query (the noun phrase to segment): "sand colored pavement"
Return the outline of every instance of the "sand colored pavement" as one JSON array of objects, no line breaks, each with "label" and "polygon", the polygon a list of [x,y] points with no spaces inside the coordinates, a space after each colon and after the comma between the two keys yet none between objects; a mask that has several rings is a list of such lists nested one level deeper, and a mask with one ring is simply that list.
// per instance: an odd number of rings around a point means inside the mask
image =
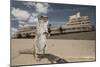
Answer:
[{"label": "sand colored pavement", "polygon": [[[47,42],[47,46],[46,53],[52,55],[50,56],[54,56],[53,61],[54,60],[55,60],[54,58],[57,57],[62,58],[67,61],[69,62],[73,62],[86,61],[95,61],[95,45],[96,47],[95,43],[95,40],[75,40],[59,39],[48,39]],[[11,64],[12,66],[17,65],[23,65],[38,64],[47,64],[52,62],[46,58],[44,58],[40,61],[37,62],[34,58],[32,54],[31,54],[34,42],[33,43],[34,39],[12,39],[11,42]],[[30,52],[30,54],[20,54],[20,51],[24,51],[22,50]]]}]

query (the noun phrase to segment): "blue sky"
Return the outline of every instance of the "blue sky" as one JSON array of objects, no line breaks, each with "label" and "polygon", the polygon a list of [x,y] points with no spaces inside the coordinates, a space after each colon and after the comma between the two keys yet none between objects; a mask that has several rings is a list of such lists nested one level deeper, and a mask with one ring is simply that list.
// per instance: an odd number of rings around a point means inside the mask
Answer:
[{"label": "blue sky", "polygon": [[[50,21],[54,21],[60,22],[56,24],[63,24],[67,22],[69,18],[69,16],[77,13],[78,12],[80,12],[82,16],[89,16],[92,23],[95,24],[96,20],[95,22],[96,18],[96,10],[95,12],[96,8],[95,6],[87,6],[77,5],[73,5],[59,4],[50,4],[52,9],[52,11],[48,13],[48,14]],[[59,23],[61,22],[63,22],[63,23]],[[52,16],[53,16],[53,17],[52,18]],[[53,22],[51,22],[51,23],[52,23]]]},{"label": "blue sky", "polygon": [[[66,23],[67,23],[68,20],[70,15],[77,14],[75,13],[80,12],[82,16],[89,16],[90,18],[91,23],[94,25],[96,24],[96,7],[95,6],[81,5],[66,4],[51,3],[46,4],[48,7],[45,9],[43,9],[47,11],[48,12],[44,14],[47,15],[49,19],[49,23],[52,24],[58,25],[62,25]],[[11,27],[16,28],[18,28],[19,22],[20,20],[21,22],[19,23],[23,22],[22,23],[28,24],[28,22],[29,22],[27,18],[29,18],[31,14],[36,12],[36,7],[35,7],[33,2],[33,4],[29,3],[28,5],[24,4],[28,2],[22,1],[12,1],[11,4]],[[26,18],[23,20],[21,19]],[[21,18],[20,16],[21,14]],[[17,16],[17,20],[16,18]],[[29,24],[31,24],[30,22]],[[26,16],[23,16],[24,15]]]}]

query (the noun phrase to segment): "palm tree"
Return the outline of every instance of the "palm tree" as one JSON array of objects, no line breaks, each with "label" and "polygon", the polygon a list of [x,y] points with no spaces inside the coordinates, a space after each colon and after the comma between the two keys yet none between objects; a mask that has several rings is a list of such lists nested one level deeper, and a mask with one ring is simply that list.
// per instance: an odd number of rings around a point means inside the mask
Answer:
[{"label": "palm tree", "polygon": [[59,30],[60,31],[58,32],[63,33],[63,31],[64,31],[62,27],[60,25]]},{"label": "palm tree", "polygon": [[48,27],[48,32],[50,35],[51,31],[51,26],[53,25],[49,24]]},{"label": "palm tree", "polygon": [[30,38],[31,37],[29,33],[26,33],[26,38]]},{"label": "palm tree", "polygon": [[17,35],[17,38],[22,38],[22,36],[19,32]]}]

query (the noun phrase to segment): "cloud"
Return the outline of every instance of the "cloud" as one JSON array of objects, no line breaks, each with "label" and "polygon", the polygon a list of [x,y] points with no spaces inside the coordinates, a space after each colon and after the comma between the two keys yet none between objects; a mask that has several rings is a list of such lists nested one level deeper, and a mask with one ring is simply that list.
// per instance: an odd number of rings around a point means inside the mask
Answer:
[{"label": "cloud", "polygon": [[30,23],[34,23],[38,22],[37,14],[38,15],[37,13],[32,13],[32,14],[29,19],[28,22]]},{"label": "cloud", "polygon": [[27,11],[23,10],[19,8],[16,8],[12,7],[11,13],[13,17],[12,16],[12,20],[17,20],[18,22],[18,26],[19,28],[31,26],[35,26],[35,23],[38,22],[38,18],[37,18],[39,14],[47,14],[49,5],[48,3],[44,3],[30,2],[24,2],[24,6],[25,5],[30,8],[33,7],[35,7],[35,12],[31,13],[30,13]]},{"label": "cloud", "polygon": [[19,24],[25,24],[27,22],[22,21],[18,21]]},{"label": "cloud", "polygon": [[35,26],[33,24],[25,24],[24,27],[26,27]]},{"label": "cloud", "polygon": [[12,34],[11,32],[12,35],[16,33],[17,32],[17,28],[12,27],[11,30]]},{"label": "cloud", "polygon": [[22,21],[18,21],[19,24],[18,25],[19,28],[27,27],[36,25],[33,23],[26,22]]},{"label": "cloud", "polygon": [[28,23],[24,21],[18,20],[18,27],[20,28],[24,27],[24,25],[28,24]]},{"label": "cloud", "polygon": [[[30,24],[31,22],[31,24],[34,23],[39,22],[38,21],[38,17],[37,19],[38,15],[45,14],[47,14],[49,5],[48,3],[43,3],[37,2],[39,3],[35,2],[24,2],[24,6],[25,4],[28,8],[35,7],[35,12],[31,13],[30,17],[28,18],[28,22],[29,24],[25,26],[29,26]],[[34,25],[35,25],[36,24],[34,24]]]},{"label": "cloud", "polygon": [[27,20],[28,19],[30,15],[27,11],[19,9],[20,8],[12,8],[11,14],[18,20]]},{"label": "cloud", "polygon": [[21,28],[25,26],[23,24],[19,24],[18,27]]},{"label": "cloud", "polygon": [[48,3],[36,3],[35,7],[37,12],[41,14],[42,13],[47,14],[49,5]]},{"label": "cloud", "polygon": [[42,14],[47,14],[48,10],[49,5],[50,6],[48,3],[44,3],[38,2],[39,3],[35,2],[24,2],[24,6],[25,5],[30,8],[34,6],[37,13],[38,11],[39,14],[44,13]]},{"label": "cloud", "polygon": [[35,6],[35,2],[24,2],[24,6],[25,4],[28,8],[32,8],[30,7]]},{"label": "cloud", "polygon": [[26,27],[35,26],[35,24],[25,23],[27,24],[22,25],[24,24],[19,24],[18,27],[21,28]]}]

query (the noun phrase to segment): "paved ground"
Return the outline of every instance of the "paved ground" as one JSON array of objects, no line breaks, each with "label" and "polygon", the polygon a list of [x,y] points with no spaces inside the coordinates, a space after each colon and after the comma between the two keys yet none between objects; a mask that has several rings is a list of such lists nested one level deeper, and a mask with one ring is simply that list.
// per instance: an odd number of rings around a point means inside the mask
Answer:
[{"label": "paved ground", "polygon": [[38,62],[35,60],[32,54],[33,43],[33,39],[12,39],[11,42],[11,60],[12,60],[11,62],[13,66],[16,65],[23,65],[38,64],[47,64],[54,63],[73,62],[88,61],[95,61],[95,40],[71,40],[63,39],[65,40],[61,39],[49,39],[47,40],[47,44],[46,55],[44,56],[39,57],[42,59],[42,60]]},{"label": "paved ground", "polygon": [[73,33],[61,34],[57,35],[53,35],[50,37],[48,38],[53,39],[70,39],[74,40],[72,39],[77,40],[95,40],[96,38],[96,31],[93,31],[89,32],[83,32]]}]

